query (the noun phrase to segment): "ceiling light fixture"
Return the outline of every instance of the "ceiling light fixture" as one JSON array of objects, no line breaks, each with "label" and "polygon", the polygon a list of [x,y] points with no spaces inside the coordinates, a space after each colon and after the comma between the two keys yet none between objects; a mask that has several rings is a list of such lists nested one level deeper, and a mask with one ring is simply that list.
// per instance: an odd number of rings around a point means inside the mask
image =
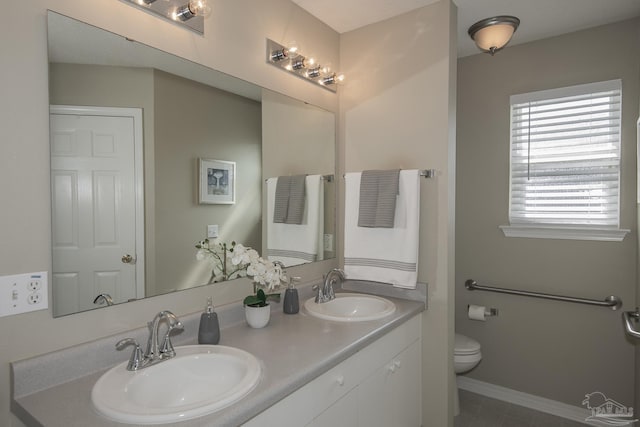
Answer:
[{"label": "ceiling light fixture", "polygon": [[481,20],[472,25],[468,31],[469,36],[473,39],[479,49],[493,56],[497,52],[505,47],[519,26],[520,20],[516,17],[512,16],[502,15]]}]

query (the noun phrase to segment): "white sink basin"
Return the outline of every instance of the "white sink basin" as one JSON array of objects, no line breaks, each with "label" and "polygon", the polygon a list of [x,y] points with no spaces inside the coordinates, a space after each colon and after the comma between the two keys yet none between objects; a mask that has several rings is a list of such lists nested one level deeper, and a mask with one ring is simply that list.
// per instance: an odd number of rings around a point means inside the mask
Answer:
[{"label": "white sink basin", "polygon": [[253,355],[237,348],[208,345],[176,346],[176,357],[135,372],[126,370],[126,362],[119,365],[106,372],[93,387],[91,399],[98,412],[115,421],[134,424],[158,424],[174,422],[190,419],[213,413],[232,404],[248,394],[259,382],[261,374],[260,363]]},{"label": "white sink basin", "polygon": [[344,322],[353,322],[375,320],[385,317],[395,312],[396,308],[394,303],[384,298],[372,295],[349,293],[337,293],[336,298],[328,302],[317,304],[313,298],[306,301],[304,306],[310,315],[323,319]]}]

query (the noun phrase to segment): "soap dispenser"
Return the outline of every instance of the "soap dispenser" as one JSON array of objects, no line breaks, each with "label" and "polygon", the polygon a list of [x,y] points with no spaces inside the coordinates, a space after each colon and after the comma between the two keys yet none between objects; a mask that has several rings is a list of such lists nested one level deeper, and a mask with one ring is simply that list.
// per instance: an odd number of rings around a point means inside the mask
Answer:
[{"label": "soap dispenser", "polygon": [[298,290],[294,286],[294,282],[298,281],[302,278],[298,277],[291,277],[287,288],[285,291],[283,306],[283,312],[286,314],[295,314],[299,312],[299,301]]},{"label": "soap dispenser", "polygon": [[198,335],[198,344],[218,344],[220,339],[220,331],[218,317],[214,310],[211,297],[209,297],[207,301],[207,306],[204,313],[201,314]]}]

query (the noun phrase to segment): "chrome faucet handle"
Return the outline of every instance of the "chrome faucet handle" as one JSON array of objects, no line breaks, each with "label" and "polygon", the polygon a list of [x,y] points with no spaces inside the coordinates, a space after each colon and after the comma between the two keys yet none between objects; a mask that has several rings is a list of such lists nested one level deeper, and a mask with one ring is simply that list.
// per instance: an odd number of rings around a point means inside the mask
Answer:
[{"label": "chrome faucet handle", "polygon": [[173,330],[185,330],[181,322],[178,321],[172,325],[170,324],[164,337],[164,339],[160,350],[160,354],[162,358],[171,358],[176,355],[175,351],[170,339],[170,335]]},{"label": "chrome faucet handle", "polygon": [[130,358],[126,369],[130,371],[135,371],[141,368],[144,361],[144,357],[140,346],[136,340],[132,338],[125,338],[116,343],[116,349],[120,351],[121,350],[130,345],[134,345],[135,347],[132,353]]},{"label": "chrome faucet handle", "polygon": [[312,285],[312,290],[316,293],[315,298],[315,303],[320,303],[324,302],[323,287],[319,285]]}]

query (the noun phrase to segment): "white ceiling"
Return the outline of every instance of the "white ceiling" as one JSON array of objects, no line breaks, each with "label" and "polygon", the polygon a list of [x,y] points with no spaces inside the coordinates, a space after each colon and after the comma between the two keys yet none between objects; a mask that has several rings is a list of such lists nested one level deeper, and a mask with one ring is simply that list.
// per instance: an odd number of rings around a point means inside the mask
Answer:
[{"label": "white ceiling", "polygon": [[[458,7],[458,57],[468,56],[479,52],[467,34],[467,30],[473,23],[482,19],[498,15],[514,15],[522,21],[510,44],[514,45],[528,42],[640,16],[640,0],[453,0]],[[292,0],[296,3],[341,34],[433,3],[439,0]]]}]

